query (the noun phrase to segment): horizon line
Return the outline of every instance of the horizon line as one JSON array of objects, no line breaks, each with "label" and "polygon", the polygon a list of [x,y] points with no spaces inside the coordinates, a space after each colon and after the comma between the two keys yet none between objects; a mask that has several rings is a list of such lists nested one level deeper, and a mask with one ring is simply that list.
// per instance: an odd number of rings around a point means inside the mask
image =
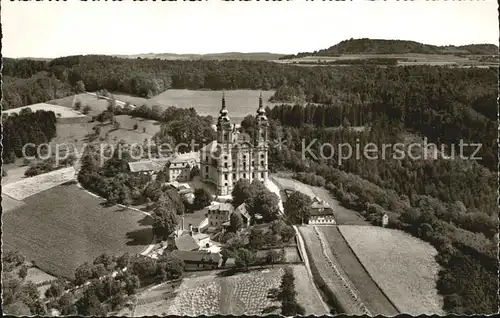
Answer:
[{"label": "horizon line", "polygon": [[287,55],[295,55],[301,53],[311,53],[326,49],[346,41],[353,40],[359,40],[364,39],[375,40],[398,41],[404,41],[420,43],[420,44],[425,45],[440,47],[476,45],[494,45],[500,48],[500,41],[495,43],[491,42],[470,43],[464,44],[434,44],[426,43],[415,40],[402,39],[380,38],[358,37],[360,38],[351,38],[340,41],[328,47],[312,50],[308,50],[291,53],[280,53],[265,51],[234,51],[212,52],[205,53],[183,52],[182,53],[176,52],[171,52],[127,53],[77,53],[65,55],[48,57],[46,56],[21,56],[19,57],[3,56],[3,58],[21,59],[53,59],[70,56],[100,55],[121,57],[125,56],[144,55],[158,55],[162,54],[169,55],[167,54],[176,55],[195,55],[204,56],[208,55],[231,54],[229,53],[238,54],[264,54]]}]

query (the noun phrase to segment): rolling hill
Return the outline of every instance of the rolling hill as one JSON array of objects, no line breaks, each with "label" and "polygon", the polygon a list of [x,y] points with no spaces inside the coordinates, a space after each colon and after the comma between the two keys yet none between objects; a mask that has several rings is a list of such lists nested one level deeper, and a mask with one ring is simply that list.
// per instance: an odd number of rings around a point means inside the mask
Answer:
[{"label": "rolling hill", "polygon": [[447,45],[449,46],[437,46],[425,44],[413,41],[399,40],[371,39],[363,38],[361,39],[351,39],[343,41],[326,49],[312,52],[303,52],[293,55],[287,55],[280,58],[283,59],[290,59],[308,56],[337,56],[345,54],[404,54],[408,53],[423,54],[454,54],[477,55],[498,55],[498,46],[493,44],[475,44],[459,46]]},{"label": "rolling hill", "polygon": [[247,60],[260,61],[275,60],[285,56],[282,54],[263,52],[242,53],[240,52],[225,52],[223,53],[195,54],[185,54],[163,53],[148,53],[144,54],[124,55],[116,55],[117,57],[126,58],[140,58],[151,59],[174,60]]}]

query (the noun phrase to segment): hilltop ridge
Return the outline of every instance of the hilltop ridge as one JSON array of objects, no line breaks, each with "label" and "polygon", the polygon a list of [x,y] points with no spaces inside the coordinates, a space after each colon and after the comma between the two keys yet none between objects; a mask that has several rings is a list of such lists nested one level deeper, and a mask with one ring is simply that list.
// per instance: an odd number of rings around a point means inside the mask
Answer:
[{"label": "hilltop ridge", "polygon": [[401,40],[373,39],[366,38],[356,39],[352,39],[342,41],[326,49],[312,52],[301,52],[296,54],[286,55],[280,59],[287,59],[298,58],[306,56],[338,56],[342,54],[403,54],[407,53],[426,54],[461,54],[470,55],[474,54],[479,55],[498,55],[498,46],[494,44],[474,44],[458,46],[451,45],[443,46],[438,46],[420,43],[415,41]]}]

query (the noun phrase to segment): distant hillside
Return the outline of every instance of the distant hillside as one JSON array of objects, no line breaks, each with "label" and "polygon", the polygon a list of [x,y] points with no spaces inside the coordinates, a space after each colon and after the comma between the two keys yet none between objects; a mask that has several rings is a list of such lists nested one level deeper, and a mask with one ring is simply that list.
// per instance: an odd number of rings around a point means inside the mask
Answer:
[{"label": "distant hillside", "polygon": [[149,53],[145,54],[125,55],[117,55],[117,57],[128,58],[138,58],[157,59],[155,58],[166,60],[247,60],[260,61],[275,60],[285,56],[282,54],[263,52],[246,53],[236,52],[227,52],[225,53],[195,54],[184,54],[162,53]]},{"label": "distant hillside", "polygon": [[460,46],[437,46],[419,43],[414,41],[374,39],[362,38],[364,39],[351,39],[343,41],[326,49],[313,52],[303,52],[293,55],[286,55],[280,59],[287,59],[298,58],[306,56],[338,56],[344,54],[403,54],[407,53],[426,54],[465,54],[488,55],[494,55],[498,54],[498,46],[491,44],[475,44]]}]

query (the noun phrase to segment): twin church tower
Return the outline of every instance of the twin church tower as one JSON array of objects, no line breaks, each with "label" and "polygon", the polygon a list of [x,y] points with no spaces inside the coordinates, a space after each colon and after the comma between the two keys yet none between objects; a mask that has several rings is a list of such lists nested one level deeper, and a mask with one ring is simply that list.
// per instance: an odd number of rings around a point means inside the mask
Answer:
[{"label": "twin church tower", "polygon": [[268,175],[268,122],[263,105],[262,93],[259,98],[259,105],[256,116],[256,124],[254,136],[251,137],[246,133],[239,132],[235,125],[231,122],[226,105],[226,101],[223,93],[222,100],[222,105],[216,126],[217,130],[217,139],[204,147],[200,151],[200,174],[203,181],[212,183],[217,185],[217,195],[230,195],[237,181],[241,179],[246,179],[250,182],[256,179],[267,183]]}]

